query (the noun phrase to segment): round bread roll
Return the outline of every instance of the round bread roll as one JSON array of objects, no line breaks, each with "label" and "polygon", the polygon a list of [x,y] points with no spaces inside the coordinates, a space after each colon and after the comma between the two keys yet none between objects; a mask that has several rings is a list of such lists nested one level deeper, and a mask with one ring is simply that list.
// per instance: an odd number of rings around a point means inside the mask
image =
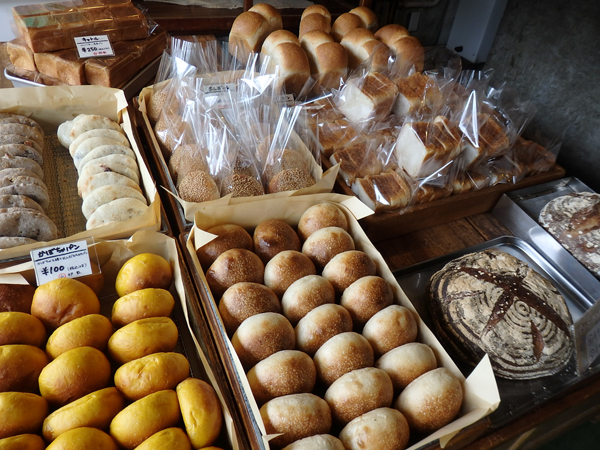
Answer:
[{"label": "round bread roll", "polygon": [[317,307],[306,314],[298,323],[295,328],[296,342],[296,347],[301,350],[312,356],[324,343],[332,337],[338,334],[352,331],[353,328],[351,316],[345,308],[337,304],[328,303]]},{"label": "round bread roll", "polygon": [[255,315],[248,318],[238,327],[231,340],[233,346],[243,366],[248,370],[260,361],[281,350],[292,350],[295,346],[295,336],[293,327],[283,315],[270,312]]},{"label": "round bread roll", "polygon": [[341,295],[346,288],[360,278],[367,276],[374,276],[376,273],[376,267],[374,262],[366,253],[356,250],[350,250],[338,254],[330,260],[324,268],[322,274],[332,285],[338,295]]},{"label": "round bread roll", "polygon": [[244,249],[235,248],[226,251],[221,254],[209,268],[206,272],[206,278],[212,292],[216,298],[220,298],[228,288],[239,282],[246,282],[263,283],[265,270],[263,263],[259,257],[251,251]]},{"label": "round bread roll", "polygon": [[66,323],[55,330],[50,336],[46,344],[46,352],[50,358],[54,359],[65,352],[78,347],[93,347],[103,352],[106,350],[108,341],[114,331],[111,323],[105,316],[98,314],[89,314]]},{"label": "round bread roll", "polygon": [[109,435],[100,429],[89,427],[83,427],[70,430],[62,434],[46,448],[52,450],[75,450],[84,448],[87,450],[118,450],[117,444]]},{"label": "round bread roll", "polygon": [[48,359],[44,351],[33,345],[13,344],[0,346],[0,392],[10,391],[31,392],[37,392],[38,388],[38,378],[43,369],[48,363]]},{"label": "round bread roll", "polygon": [[383,407],[390,407],[393,401],[394,391],[391,380],[385,371],[372,367],[366,367],[345,374],[332,383],[325,393],[324,398],[331,410],[334,422],[344,425],[361,415],[372,410]]},{"label": "round bread roll", "polygon": [[227,289],[219,302],[218,308],[224,325],[229,335],[232,335],[243,321],[249,317],[261,313],[268,312],[281,313],[281,304],[276,294],[269,288],[261,284],[249,282],[241,282],[235,284]]},{"label": "round bread roll", "polygon": [[16,311],[30,314],[33,298],[36,288],[28,284],[0,284],[0,312],[12,311]]},{"label": "round bread roll", "polygon": [[83,283],[75,279],[69,278],[58,278],[39,286],[36,290],[33,297],[31,307],[31,314],[35,316],[42,321],[48,330],[53,330],[70,321],[88,314],[98,314],[100,311],[100,303],[97,296],[93,290]]},{"label": "round bread roll", "polygon": [[363,27],[363,21],[358,15],[348,12],[342,14],[336,19],[332,25],[330,33],[336,42],[340,42],[347,33],[351,30],[357,28]]},{"label": "round bread roll", "polygon": [[223,416],[220,401],[213,387],[205,381],[194,378],[189,378],[179,383],[176,390],[178,400],[187,434],[194,449],[198,449],[207,447],[213,444],[218,437],[220,433],[223,421]]},{"label": "round bread roll", "polygon": [[49,408],[46,400],[42,397],[33,393],[17,392],[0,392],[0,439],[27,433],[36,433],[41,429],[44,418],[47,416]]},{"label": "round bread roll", "polygon": [[164,450],[191,450],[191,443],[186,433],[181,428],[171,427],[160,431],[151,436],[136,447],[136,450],[153,450],[157,449]]},{"label": "round bread roll", "polygon": [[362,415],[356,418],[345,426],[340,433],[339,437],[343,444],[346,450],[401,450],[405,449],[410,437],[410,430],[406,419],[400,412],[395,409],[383,407],[373,410]]},{"label": "round bread roll", "polygon": [[270,56],[274,48],[278,45],[282,43],[292,43],[299,46],[300,44],[297,36],[293,33],[287,30],[280,29],[272,32],[267,37],[263,43],[261,50],[261,53],[265,55]]},{"label": "round bread roll", "polygon": [[40,436],[33,434],[20,434],[22,435],[13,436],[2,439],[0,439],[0,450],[43,450],[47,447],[44,441]]},{"label": "round bread roll", "polygon": [[313,358],[317,371],[317,377],[323,383],[328,386],[343,375],[354,370],[373,366],[374,360],[373,350],[367,340],[361,335],[355,332],[346,332],[335,335],[327,341],[318,349]]},{"label": "round bread roll", "polygon": [[286,250],[290,250],[301,251],[300,241],[297,234],[291,226],[282,220],[276,219],[270,219],[262,222],[255,228],[253,236],[254,248],[255,253],[260,257],[265,265],[277,254]]},{"label": "round bread roll", "polygon": [[[292,169],[285,169],[273,176],[268,185],[267,193],[275,193],[287,191],[298,190],[312,186],[317,182],[309,171],[305,169],[294,168]],[[291,93],[297,93],[303,87],[310,76],[310,66],[305,51],[300,47],[295,47],[303,53],[294,56],[297,57],[304,55],[305,61],[297,64],[301,66],[302,71],[298,70],[299,73],[296,80],[291,79],[294,84],[289,87],[284,87]],[[303,58],[297,58],[298,61],[303,61]],[[292,74],[289,78],[292,78],[294,72],[290,70]]]},{"label": "round bread roll", "polygon": [[394,403],[394,407],[400,411],[406,418],[411,429],[418,433],[429,434],[451,422],[457,415],[461,407],[463,399],[463,390],[460,380],[447,369],[442,367],[425,373],[413,381],[403,390]]},{"label": "round bread roll", "polygon": [[108,342],[108,353],[113,360],[121,364],[155,353],[164,352],[171,352],[176,348],[178,337],[178,330],[176,324],[168,317],[152,317],[154,318],[139,319],[121,328],[113,333]]},{"label": "round bread roll", "polygon": [[291,250],[284,250],[276,255],[266,264],[264,274],[264,284],[268,287],[280,298],[293,283],[303,277],[316,274],[315,266],[307,256],[299,251]]},{"label": "round bread roll", "polygon": [[302,47],[307,54],[313,78],[316,78],[315,88],[332,89],[339,89],[341,82],[347,79],[348,65],[348,56],[346,51],[342,45],[333,41],[333,38],[328,34],[322,31],[315,30],[310,31],[303,35],[301,42]]},{"label": "round bread roll", "polygon": [[45,366],[39,376],[39,389],[42,396],[50,403],[56,405],[64,405],[80,398],[90,393],[108,386],[112,375],[110,362],[102,352],[92,347],[78,347],[62,354]]},{"label": "round bread roll", "polygon": [[42,347],[46,340],[46,331],[42,322],[38,319],[30,314],[16,311],[8,311],[4,312],[0,312],[0,346],[11,344],[19,344],[30,345],[38,347]]},{"label": "round bread roll", "polygon": [[386,353],[377,360],[375,365],[386,372],[392,381],[396,393],[400,392],[414,380],[425,373],[437,368],[437,361],[434,353],[430,347],[424,343],[412,342],[395,348]]},{"label": "round bread roll", "polygon": [[324,450],[345,450],[341,441],[337,438],[329,434],[321,434],[312,436],[298,440],[286,446],[283,450],[311,450],[315,449]]},{"label": "round bread roll", "polygon": [[125,400],[116,387],[108,387],[91,393],[56,410],[46,417],[43,423],[42,431],[45,439],[50,442],[57,438],[60,435],[72,429],[83,427],[92,427],[100,429],[106,429],[116,414],[122,410],[125,406]]},{"label": "round bread roll", "polygon": [[209,173],[202,171],[191,171],[181,181],[178,186],[178,193],[182,200],[189,202],[194,202],[198,203],[213,200],[220,198],[219,190],[215,182]]},{"label": "round bread roll", "polygon": [[305,16],[300,20],[299,35],[300,40],[306,33],[313,31],[322,31],[326,33],[331,33],[331,18],[326,16],[319,13],[314,13]]},{"label": "round bread roll", "polygon": [[315,435],[329,433],[332,423],[330,408],[324,400],[311,393],[299,393],[275,398],[264,404],[259,410],[266,429],[267,434],[281,434],[268,442],[277,448],[281,448],[295,441]]},{"label": "round bread roll", "polygon": [[235,248],[240,248],[253,251],[253,241],[251,236],[245,229],[238,225],[232,224],[224,224],[209,228],[206,232],[217,235],[217,237],[208,243],[197,249],[196,253],[202,268],[206,271],[210,266],[221,254],[227,250]]},{"label": "round bread roll", "polygon": [[115,280],[115,288],[120,298],[135,291],[148,288],[167,289],[171,286],[173,275],[173,270],[169,261],[160,255],[153,253],[139,253],[126,261],[120,269]]},{"label": "round bread roll", "polygon": [[393,304],[381,310],[371,317],[362,330],[362,334],[370,343],[374,351],[376,358],[399,346],[415,341],[418,331],[417,323],[413,314],[409,309],[400,305]]},{"label": "round bread roll", "polygon": [[175,389],[178,383],[184,380],[188,377],[190,370],[189,362],[185,356],[179,353],[171,352],[162,352],[152,354],[136,359],[124,364],[117,369],[114,375],[114,382],[117,389],[129,400],[137,400],[152,393],[168,389]]},{"label": "round bread roll", "polygon": [[410,35],[407,29],[401,25],[397,24],[389,24],[380,28],[376,31],[374,31],[374,37],[381,41],[389,46],[393,42],[399,39]]},{"label": "round bread roll", "polygon": [[330,260],[338,254],[346,251],[355,249],[354,240],[344,229],[337,227],[326,227],[318,230],[311,234],[305,241],[302,247],[302,252],[308,256],[314,264],[319,274]]},{"label": "round bread roll", "polygon": [[293,282],[287,289],[282,297],[281,302],[283,313],[294,326],[309,312],[320,305],[335,302],[335,291],[329,281],[323,277],[316,275],[307,275]]},{"label": "round bread roll", "polygon": [[376,14],[369,8],[364,6],[360,6],[350,10],[350,13],[357,15],[361,19],[363,28],[366,28],[372,32],[375,32],[378,28],[378,20]]},{"label": "round bread roll", "polygon": [[393,304],[394,300],[394,295],[388,282],[379,276],[366,276],[359,279],[353,283],[344,291],[340,300],[340,304],[346,308],[352,317],[355,330],[362,330],[367,321],[379,311]]},{"label": "round bread roll", "polygon": [[126,325],[140,319],[154,317],[169,317],[174,308],[175,302],[172,294],[167,289],[153,288],[147,288],[134,291],[117,299],[113,305],[111,317],[111,321],[114,326],[119,327]]},{"label": "round bread roll", "polygon": [[316,381],[316,370],[312,358],[305,353],[297,350],[284,350],[275,353],[256,364],[247,374],[249,385],[259,406],[276,397],[292,394],[312,392]]},{"label": "round bread roll", "polygon": [[127,449],[133,449],[154,434],[164,429],[175,426],[181,418],[180,408],[177,395],[174,390],[162,390],[148,395],[132,403],[117,414],[110,423],[110,434],[120,447]]}]

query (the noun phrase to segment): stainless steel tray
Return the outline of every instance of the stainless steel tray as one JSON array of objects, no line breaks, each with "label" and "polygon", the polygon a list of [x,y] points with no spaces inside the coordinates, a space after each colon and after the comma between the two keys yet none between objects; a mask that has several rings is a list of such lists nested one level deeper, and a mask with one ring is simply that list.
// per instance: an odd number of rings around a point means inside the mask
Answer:
[{"label": "stainless steel tray", "polygon": [[[393,272],[396,279],[427,325],[434,331],[433,322],[426,305],[427,285],[432,275],[450,261],[469,253],[490,249],[497,249],[508,253],[527,263],[541,275],[551,280],[565,299],[574,321],[582,317],[589,307],[585,298],[562,272],[558,271],[547,259],[528,243],[518,237],[504,236],[473,247],[468,248],[403,269]],[[582,377],[578,374],[576,357],[572,357],[566,368],[559,373],[552,376],[529,380],[511,380],[497,378],[501,401],[499,408],[490,415],[492,428],[502,427],[515,418],[524,414],[559,394],[580,381]],[[470,372],[471,367],[463,363],[460,367],[466,375]],[[600,365],[584,374],[588,376],[600,367]],[[444,346],[444,341],[440,340]]]}]

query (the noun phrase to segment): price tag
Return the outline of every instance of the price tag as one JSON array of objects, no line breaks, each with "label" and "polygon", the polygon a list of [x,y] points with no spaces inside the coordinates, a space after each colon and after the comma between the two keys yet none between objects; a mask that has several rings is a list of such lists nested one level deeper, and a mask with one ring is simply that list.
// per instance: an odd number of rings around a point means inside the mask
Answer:
[{"label": "price tag", "polygon": [[30,253],[34,268],[38,285],[45,283],[58,278],[74,278],[92,274],[92,268],[86,240],[83,240],[44,248],[32,250]]},{"label": "price tag", "polygon": [[600,323],[596,323],[589,331],[586,336],[586,343],[588,363],[591,364],[600,354]]},{"label": "price tag", "polygon": [[76,37],[74,38],[80,59],[81,58],[100,57],[113,56],[115,55],[107,35],[96,35],[92,36],[88,36]]}]

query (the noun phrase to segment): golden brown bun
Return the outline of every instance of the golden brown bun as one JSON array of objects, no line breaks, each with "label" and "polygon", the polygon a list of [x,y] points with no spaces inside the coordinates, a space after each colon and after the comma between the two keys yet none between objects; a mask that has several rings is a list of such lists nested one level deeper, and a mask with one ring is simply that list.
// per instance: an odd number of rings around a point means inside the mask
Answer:
[{"label": "golden brown bun", "polygon": [[331,32],[331,19],[321,14],[317,13],[313,13],[305,16],[300,20],[299,35],[300,40],[306,33],[313,31],[320,31],[324,32],[328,34]]},{"label": "golden brown bun", "polygon": [[281,302],[283,313],[294,326],[309,312],[320,305],[335,302],[335,292],[333,287],[327,279],[317,275],[307,275],[297,280],[290,285],[282,296]]},{"label": "golden brown bun", "polygon": [[362,19],[358,16],[349,12],[341,14],[332,24],[331,33],[332,36],[336,42],[340,42],[345,35],[351,30],[355,28],[363,27],[363,23]]},{"label": "golden brown bun", "polygon": [[91,393],[56,410],[45,418],[42,431],[45,439],[50,442],[57,438],[61,434],[73,429],[81,427],[91,427],[101,429],[106,429],[116,414],[125,407],[125,400],[115,387],[109,387]]},{"label": "golden brown bun", "polygon": [[287,30],[278,30],[269,34],[265,40],[263,44],[261,49],[261,53],[268,56],[271,56],[273,49],[278,45],[282,43],[292,43],[296,45],[300,45],[300,42],[297,36],[293,33]]},{"label": "golden brown bun", "polygon": [[337,227],[326,227],[318,230],[311,234],[305,241],[302,248],[302,252],[309,257],[314,264],[319,274],[323,269],[332,258],[338,254],[346,251],[355,249],[354,241],[348,232],[341,228]]},{"label": "golden brown bun", "polygon": [[247,318],[259,313],[270,312],[281,313],[281,304],[276,294],[270,289],[262,284],[247,282],[240,282],[228,288],[221,298],[218,308],[224,325],[229,335],[232,335],[241,323]]},{"label": "golden brown bun", "polygon": [[53,332],[48,339],[46,346],[46,352],[52,360],[67,351],[75,348],[84,346],[93,347],[101,351],[105,351],[107,347],[107,343],[113,332],[113,328],[111,323],[106,317],[99,314],[90,314],[71,321],[62,325]]},{"label": "golden brown bun", "polygon": [[261,14],[265,19],[269,25],[269,31],[272,32],[282,29],[282,18],[280,14],[276,8],[266,3],[256,3],[248,10],[254,12]]},{"label": "golden brown bun", "polygon": [[394,298],[392,290],[387,281],[378,276],[366,276],[357,280],[344,290],[340,302],[351,314],[355,330],[361,330],[369,319],[379,311],[393,304]]},{"label": "golden brown bun", "polygon": [[322,228],[331,227],[338,227],[348,231],[348,221],[342,209],[333,203],[329,202],[323,202],[310,207],[304,212],[299,220],[297,228],[300,238],[304,241],[314,232]]},{"label": "golden brown bun", "polygon": [[61,435],[46,448],[52,450],[76,450],[85,448],[87,450],[118,450],[117,444],[109,435],[100,429],[89,427],[83,427],[70,430]]},{"label": "golden brown bun", "polygon": [[373,350],[367,340],[361,335],[355,332],[346,332],[335,335],[323,344],[315,354],[313,358],[317,371],[317,378],[327,386],[329,386],[336,380],[343,375],[354,370],[373,366],[374,360]]},{"label": "golden brown bun", "polygon": [[47,401],[42,397],[36,394],[20,392],[0,392],[0,439],[21,434],[32,433],[37,433],[41,428],[44,418],[47,416],[49,407]]},{"label": "golden brown bun", "polygon": [[288,224],[282,220],[276,219],[269,219],[258,224],[254,231],[253,235],[254,251],[260,257],[264,264],[268,263],[270,259],[280,252],[286,250],[291,250],[300,251],[301,247],[299,238],[294,229]]},{"label": "golden brown bun", "polygon": [[41,394],[49,403],[62,406],[97,390],[107,387],[111,379],[111,364],[102,352],[92,347],[78,347],[62,354],[47,365],[42,371],[39,377],[39,389]]},{"label": "golden brown bun", "polygon": [[206,272],[206,278],[212,292],[216,298],[220,298],[227,289],[237,283],[242,282],[246,282],[263,283],[264,277],[264,264],[258,256],[249,250],[236,248],[225,251],[219,256]]},{"label": "golden brown bun", "polygon": [[188,378],[178,384],[176,391],[186,431],[192,445],[196,449],[203,448],[211,445],[218,437],[220,433],[223,421],[223,415],[220,402],[214,389],[211,385],[202,380],[194,378]]},{"label": "golden brown bun", "polygon": [[19,344],[32,345],[38,347],[42,347],[46,339],[46,331],[42,322],[38,319],[30,314],[16,311],[8,311],[4,312],[0,312],[0,346],[10,344]]},{"label": "golden brown bun", "polygon": [[338,334],[352,331],[352,320],[350,315],[345,308],[337,304],[328,303],[317,307],[306,314],[297,324],[295,330],[297,348],[307,353],[312,356],[324,343],[332,337]]},{"label": "golden brown bun", "polygon": [[110,434],[119,446],[128,449],[133,449],[154,434],[164,429],[169,428],[177,424],[181,418],[179,404],[176,392],[173,390],[164,390],[149,395],[132,403],[117,414],[110,423]]},{"label": "golden brown bun", "polygon": [[255,315],[246,319],[238,328],[231,340],[233,346],[244,368],[248,370],[260,361],[277,352],[283,350],[292,350],[295,346],[295,339],[294,330],[290,323],[283,315],[275,313],[268,312]]},{"label": "golden brown bun", "polygon": [[268,442],[276,448],[281,448],[297,440],[314,435],[329,433],[332,422],[330,408],[324,400],[311,393],[302,393],[300,394],[293,394],[273,399],[263,405],[260,409],[260,413],[266,428],[267,434],[284,433]]},{"label": "golden brown bun", "polygon": [[317,4],[313,4],[311,5],[306,7],[303,12],[301,16],[301,21],[305,16],[316,13],[323,15],[329,19],[331,22],[331,15],[328,9],[323,5]]},{"label": "golden brown bun", "polygon": [[346,450],[358,450],[369,449],[388,450],[405,449],[409,439],[410,431],[406,418],[396,409],[383,407],[376,409],[356,418],[344,427],[340,433],[339,437],[343,444]]},{"label": "golden brown bun", "polygon": [[169,317],[157,317],[153,318],[140,319],[125,326],[114,332],[108,342],[108,353],[113,360],[121,364],[146,356],[153,353],[164,352],[172,352],[177,345],[178,331],[176,324]]},{"label": "golden brown bun", "polygon": [[265,265],[264,282],[266,286],[273,290],[276,295],[281,298],[290,285],[300,278],[309,275],[315,275],[316,271],[315,267],[311,260],[304,254],[298,251],[292,250],[286,250],[277,254]]},{"label": "golden brown bun", "polygon": [[418,39],[412,36],[409,36],[395,40],[388,46],[392,52],[401,62],[403,64],[414,67],[416,72],[422,72],[424,65],[424,48]]},{"label": "golden brown bun", "polygon": [[252,238],[248,232],[243,228],[234,224],[223,224],[211,228],[205,231],[209,233],[217,235],[215,239],[195,250],[202,268],[206,271],[215,260],[225,251],[234,248],[242,248],[253,251],[253,243]]},{"label": "golden brown bun", "polygon": [[265,39],[271,31],[269,22],[263,16],[257,12],[251,11],[246,11],[237,16],[232,25],[229,36],[229,52],[240,60],[245,62],[251,52],[258,53]]},{"label": "golden brown bun", "polygon": [[385,371],[372,367],[365,367],[345,374],[332,383],[325,393],[324,398],[331,409],[333,420],[341,425],[345,425],[355,418],[365,413],[378,408],[391,406],[394,395],[394,391],[391,380]]},{"label": "golden brown bun", "polygon": [[157,254],[149,253],[141,253],[133,257],[126,261],[119,271],[115,282],[115,286],[117,293],[120,297],[135,291],[148,288],[152,288],[169,289],[173,278],[173,270],[169,261]]},{"label": "golden brown bun", "polygon": [[27,284],[23,285],[19,284],[0,284],[0,312],[11,311],[15,311],[27,313],[31,313],[31,306],[35,289],[35,287]]},{"label": "golden brown bun", "polygon": [[316,435],[301,439],[290,444],[282,450],[311,450],[315,449],[324,450],[345,450],[341,441],[337,438],[329,434],[323,434],[319,435]]},{"label": "golden brown bun", "polygon": [[407,29],[401,25],[397,24],[388,24],[374,32],[374,37],[379,40],[388,45],[397,40],[401,38],[410,35]]},{"label": "golden brown bun", "polygon": [[88,314],[98,314],[100,311],[100,304],[97,296],[91,288],[84,284],[74,279],[66,278],[58,278],[42,285],[37,288],[33,297],[31,308],[31,314],[41,320],[49,331],[57,328],[65,323]]},{"label": "golden brown bun", "polygon": [[131,361],[119,367],[114,374],[114,382],[117,389],[129,400],[137,400],[145,396],[158,391],[168,389],[175,389],[178,383],[184,380],[188,377],[190,369],[188,360],[185,356],[179,353],[171,352],[161,352],[148,355]]},{"label": "golden brown bun", "polygon": [[311,392],[316,382],[316,369],[311,357],[305,353],[297,350],[282,350],[257,363],[247,374],[249,385],[259,406],[276,397],[292,394]]},{"label": "golden brown bun", "polygon": [[395,390],[398,393],[414,380],[423,374],[429,371],[437,368],[437,361],[435,355],[430,347],[426,344],[415,342],[411,342],[395,348],[386,353],[377,360],[375,365],[386,372],[391,379]]},{"label": "golden brown bun", "polygon": [[342,294],[344,290],[357,280],[365,276],[372,276],[376,274],[376,266],[372,259],[364,252],[356,250],[350,250],[338,254],[330,260],[328,264],[323,268],[322,276],[330,282],[338,295]]},{"label": "golden brown bun", "polygon": [[116,327],[121,327],[137,320],[145,318],[156,317],[169,317],[175,305],[175,300],[170,292],[164,289],[154,288],[147,288],[135,291],[128,294],[117,299],[113,305],[111,316],[111,322]]},{"label": "golden brown bun", "polygon": [[411,429],[418,433],[429,434],[451,422],[459,412],[463,398],[463,390],[460,380],[447,369],[442,367],[425,373],[413,381],[403,390],[394,403],[394,407],[400,411],[406,418]]},{"label": "golden brown bun", "polygon": [[418,330],[417,323],[413,314],[409,309],[400,305],[393,304],[381,310],[371,317],[364,327],[362,331],[363,336],[369,341],[374,351],[376,358],[399,346],[415,341]]},{"label": "golden brown bun", "polygon": [[364,6],[360,6],[350,10],[350,13],[357,15],[361,19],[363,26],[372,32],[375,32],[378,28],[378,20],[376,14],[369,8]]},{"label": "golden brown bun", "polygon": [[29,392],[37,392],[38,388],[38,378],[43,369],[48,363],[48,359],[44,351],[32,345],[14,344],[0,346],[0,392],[12,391]]},{"label": "golden brown bun", "polygon": [[137,445],[136,450],[153,450],[157,449],[164,450],[191,450],[191,443],[186,433],[181,428],[171,427],[160,431],[152,435],[138,446]]},{"label": "golden brown bun", "polygon": [[40,436],[33,434],[22,434],[16,436],[8,437],[0,440],[0,450],[43,450],[47,447],[44,441]]}]

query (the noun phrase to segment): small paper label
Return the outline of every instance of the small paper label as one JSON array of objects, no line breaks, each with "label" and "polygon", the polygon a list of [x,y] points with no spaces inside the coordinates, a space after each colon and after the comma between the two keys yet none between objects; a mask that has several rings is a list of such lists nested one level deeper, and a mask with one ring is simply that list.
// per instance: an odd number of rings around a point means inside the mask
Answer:
[{"label": "small paper label", "polygon": [[92,36],[75,37],[74,39],[78,52],[80,58],[101,57],[114,56],[114,52],[107,35],[96,35]]},{"label": "small paper label", "polygon": [[592,364],[596,358],[600,355],[600,323],[596,323],[589,331],[586,336],[586,343],[588,363]]},{"label": "small paper label", "polygon": [[34,268],[38,285],[40,285],[58,278],[75,278],[87,275],[92,274],[92,269],[86,240],[84,240],[33,250],[30,253]]}]

